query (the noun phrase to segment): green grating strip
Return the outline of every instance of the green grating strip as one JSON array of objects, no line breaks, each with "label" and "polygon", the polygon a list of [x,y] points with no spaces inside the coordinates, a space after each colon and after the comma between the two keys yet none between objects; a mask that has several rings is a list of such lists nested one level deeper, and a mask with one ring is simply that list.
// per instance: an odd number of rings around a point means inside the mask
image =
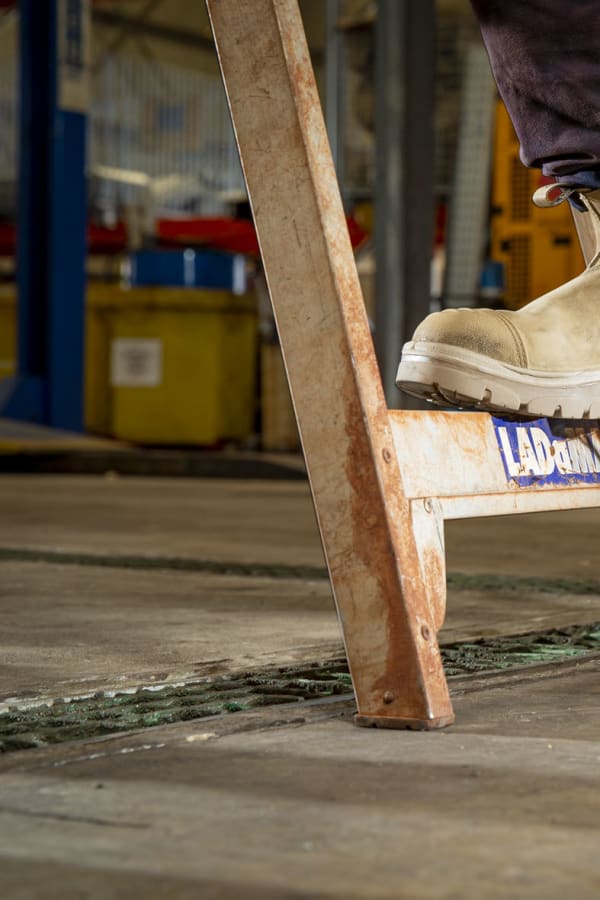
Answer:
[{"label": "green grating strip", "polygon": [[575,625],[562,628],[514,636],[503,636],[492,638],[483,638],[469,642],[461,642],[444,646],[441,650],[445,671],[448,676],[468,674],[562,661],[600,651],[600,621],[587,625]]},{"label": "green grating strip", "polygon": [[14,708],[0,715],[0,751],[8,751],[144,728],[261,707],[349,693],[352,687],[345,659],[297,668],[280,667],[258,673],[229,676],[214,676],[181,686],[163,686],[158,689],[145,687],[131,693],[100,693],[91,698],[56,701],[50,705],[22,709]]},{"label": "green grating strip", "polygon": [[[0,715],[0,751],[7,752],[163,725],[254,708],[348,694],[351,690],[351,681],[345,658],[301,667],[280,667],[258,673],[207,678],[184,686],[164,686],[158,689],[141,688],[132,693],[100,693],[91,698],[56,701],[52,704],[23,709],[13,708]],[[450,644],[441,648],[446,672],[450,676],[478,673],[583,657],[600,650],[600,621],[591,625],[575,626],[516,636],[502,637]]]}]

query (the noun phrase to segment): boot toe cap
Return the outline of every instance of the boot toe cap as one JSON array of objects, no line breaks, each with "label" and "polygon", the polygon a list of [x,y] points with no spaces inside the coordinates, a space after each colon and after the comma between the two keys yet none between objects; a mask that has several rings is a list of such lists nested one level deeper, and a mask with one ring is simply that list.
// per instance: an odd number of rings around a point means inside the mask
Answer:
[{"label": "boot toe cap", "polygon": [[526,364],[524,347],[517,330],[502,312],[484,309],[454,309],[431,314],[419,325],[413,337],[413,342],[446,345],[463,349],[511,365],[522,366]]}]

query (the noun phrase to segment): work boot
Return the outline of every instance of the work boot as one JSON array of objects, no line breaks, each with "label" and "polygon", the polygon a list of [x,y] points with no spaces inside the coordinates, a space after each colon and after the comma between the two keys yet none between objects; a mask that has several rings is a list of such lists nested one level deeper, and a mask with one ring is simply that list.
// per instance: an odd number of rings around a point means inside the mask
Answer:
[{"label": "work boot", "polygon": [[440,405],[530,416],[583,419],[600,417],[600,245],[600,190],[589,191],[553,185],[539,189],[533,197],[537,205],[550,206],[568,198],[583,211],[575,214],[583,219],[584,225],[578,232],[588,235],[584,248],[589,264],[581,275],[516,311],[481,309],[451,309],[429,315],[418,327],[411,341],[404,346],[396,383],[401,390]]}]

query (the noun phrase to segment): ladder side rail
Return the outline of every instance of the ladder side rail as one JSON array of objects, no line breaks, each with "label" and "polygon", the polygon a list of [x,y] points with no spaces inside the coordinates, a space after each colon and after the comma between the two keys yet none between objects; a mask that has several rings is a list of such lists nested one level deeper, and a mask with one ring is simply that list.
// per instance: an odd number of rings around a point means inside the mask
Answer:
[{"label": "ladder side rail", "polygon": [[438,570],[423,574],[409,501],[404,495],[388,416],[302,24],[296,0],[206,0],[235,129],[304,450],[316,511],[344,636],[361,723],[390,726],[439,727],[452,721],[453,715],[436,636],[438,617],[431,617],[431,598],[440,594],[428,589]]}]

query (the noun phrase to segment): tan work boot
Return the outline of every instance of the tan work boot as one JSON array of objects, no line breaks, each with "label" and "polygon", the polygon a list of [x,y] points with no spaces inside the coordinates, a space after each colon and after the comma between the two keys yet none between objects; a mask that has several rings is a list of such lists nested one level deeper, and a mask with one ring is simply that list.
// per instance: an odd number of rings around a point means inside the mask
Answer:
[{"label": "tan work boot", "polygon": [[533,201],[541,205],[554,205],[576,192],[588,211],[575,214],[584,220],[583,230],[587,235],[585,250],[589,265],[582,274],[517,311],[500,311],[485,309],[465,309],[447,310],[429,315],[417,329],[412,340],[404,346],[396,383],[401,390],[441,405],[521,414],[527,416],[583,419],[600,417],[600,246],[600,189],[586,194],[555,185],[537,191]]}]

